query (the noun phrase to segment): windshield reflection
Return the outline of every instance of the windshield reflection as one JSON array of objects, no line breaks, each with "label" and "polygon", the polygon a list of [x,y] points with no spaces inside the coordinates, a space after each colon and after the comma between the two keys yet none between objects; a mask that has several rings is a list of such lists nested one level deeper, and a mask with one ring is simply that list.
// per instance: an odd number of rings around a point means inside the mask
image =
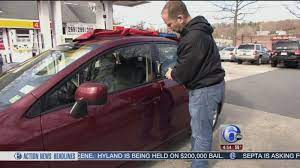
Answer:
[{"label": "windshield reflection", "polygon": [[17,101],[36,88],[48,80],[54,75],[61,71],[73,62],[77,60],[95,48],[90,45],[81,46],[63,45],[55,49],[47,51],[25,62],[20,64],[9,70],[0,77],[0,106],[7,106]]}]

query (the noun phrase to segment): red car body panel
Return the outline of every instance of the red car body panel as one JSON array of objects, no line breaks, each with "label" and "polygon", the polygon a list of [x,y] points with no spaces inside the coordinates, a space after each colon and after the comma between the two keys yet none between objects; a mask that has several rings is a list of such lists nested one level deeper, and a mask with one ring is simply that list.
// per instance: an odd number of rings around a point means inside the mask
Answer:
[{"label": "red car body panel", "polygon": [[[154,124],[155,106],[154,101],[158,100],[161,90],[159,85],[150,83],[148,85],[128,90],[128,91],[117,93],[108,96],[108,102],[102,106],[89,106],[89,114],[86,118],[78,119],[72,118],[69,113],[70,108],[66,108],[61,110],[44,115],[41,118],[43,129],[45,145],[45,150],[66,151],[112,151],[141,150],[150,149],[159,144],[159,138],[154,139],[149,142],[149,135],[143,135],[143,133],[152,131]],[[96,166],[102,166],[102,164],[108,166],[106,162],[94,162]],[[77,166],[93,166],[88,162],[84,162]],[[62,164],[58,162],[54,162],[51,164],[55,167]],[[117,166],[110,163],[112,167]],[[116,164],[120,164],[122,162],[116,162]]]},{"label": "red car body panel", "polygon": [[[33,95],[29,93],[29,94],[15,103],[4,111],[0,112],[0,145],[1,151],[44,151],[43,143],[43,139],[40,120],[40,117],[36,117],[31,119],[24,117],[25,112],[27,111],[30,106],[36,99]],[[34,167],[39,168],[44,168],[48,167],[48,162],[13,162],[0,162],[0,168],[10,168],[15,167],[30,168]]]}]

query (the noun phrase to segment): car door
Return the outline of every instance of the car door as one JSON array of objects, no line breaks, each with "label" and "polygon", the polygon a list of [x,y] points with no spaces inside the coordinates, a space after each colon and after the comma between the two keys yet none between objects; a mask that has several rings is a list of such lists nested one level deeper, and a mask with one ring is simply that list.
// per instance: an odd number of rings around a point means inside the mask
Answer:
[{"label": "car door", "polygon": [[[44,147],[46,151],[88,151],[97,150],[98,144],[101,139],[97,138],[97,131],[96,121],[93,115],[99,107],[97,106],[88,106],[89,115],[83,118],[77,119],[70,116],[70,111],[75,101],[74,96],[77,87],[82,83],[89,80],[87,74],[89,74],[90,66],[86,66],[85,68],[81,69],[68,77],[64,80],[42,97],[36,105],[42,108],[41,115],[41,124],[43,136]],[[81,167],[95,167],[99,166],[99,162],[82,162],[78,161],[74,162],[63,162],[48,162],[49,167],[72,167],[76,168]],[[106,167],[119,165],[118,163],[114,163],[115,165],[109,162],[103,162],[108,165]]]},{"label": "car door", "polygon": [[[41,106],[45,107],[42,113],[41,120],[45,150],[66,151],[129,151],[149,149],[158,144],[157,138],[149,138],[153,132],[156,105],[160,95],[161,89],[159,84],[152,83],[152,77],[149,70],[151,49],[150,45],[136,45],[134,46],[126,47],[101,55],[67,78],[47,94],[41,101]],[[106,104],[101,106],[88,106],[88,116],[78,119],[72,118],[69,113],[74,103],[74,94],[77,87],[85,81],[90,81],[105,84],[108,88],[108,100]],[[124,163],[120,161],[108,162],[91,161],[87,162],[49,162],[50,167],[115,167]]]},{"label": "car door", "polygon": [[270,56],[267,48],[264,47],[263,49],[264,53],[264,58],[266,59],[264,59],[266,63],[268,63],[270,58]]},{"label": "car door", "polygon": [[258,55],[262,55],[262,49],[260,45],[255,45],[255,49],[258,54]]},{"label": "car door", "polygon": [[165,73],[169,67],[174,67],[177,57],[177,44],[161,43],[156,43],[156,54],[158,57],[160,64],[160,71],[156,78],[159,82],[162,88],[162,93],[159,105],[159,113],[160,111],[159,122],[160,128],[159,130],[161,138],[165,140],[179,134],[184,132],[190,128],[189,126],[190,122],[190,118],[188,110],[188,93],[184,86],[180,85],[176,82],[165,78]]},{"label": "car door", "polygon": [[[119,124],[118,129],[121,129],[118,135],[119,137],[104,138],[101,136],[103,144],[98,147],[104,150],[148,150],[152,149],[159,144],[159,137],[157,137],[155,130],[156,126],[155,117],[158,113],[157,104],[160,98],[161,90],[159,83],[153,82],[153,61],[151,56],[152,52],[152,44],[136,44],[126,47],[122,47],[107,54],[101,59],[95,62],[95,72],[103,72],[103,69],[97,71],[96,69],[102,65],[101,60],[105,59],[105,57],[110,57],[115,59],[115,63],[111,69],[113,71],[108,74],[114,74],[108,79],[102,79],[107,77],[102,76],[99,74],[94,76],[92,80],[104,84],[108,87],[108,92],[111,93],[108,97],[108,103],[100,108],[96,114],[95,112],[95,116],[99,121],[99,125],[103,124],[100,119],[107,120],[103,117],[104,111],[109,116],[119,118],[114,121],[109,121],[115,128],[117,124]],[[111,143],[113,138],[116,143]]]}]

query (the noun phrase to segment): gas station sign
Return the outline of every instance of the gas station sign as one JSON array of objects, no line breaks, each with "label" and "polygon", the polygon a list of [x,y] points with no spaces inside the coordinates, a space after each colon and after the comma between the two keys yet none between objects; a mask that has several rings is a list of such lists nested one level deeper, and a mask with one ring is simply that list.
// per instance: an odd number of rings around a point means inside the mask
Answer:
[{"label": "gas station sign", "polygon": [[96,25],[94,24],[78,23],[67,23],[66,26],[66,35],[80,35],[89,31],[91,31],[96,28]]},{"label": "gas station sign", "polygon": [[9,19],[0,19],[0,28],[15,28],[32,29],[38,29],[40,28],[39,23],[38,21],[29,20]]},{"label": "gas station sign", "polygon": [[40,29],[40,25],[39,22],[33,22],[33,28],[36,29]]}]

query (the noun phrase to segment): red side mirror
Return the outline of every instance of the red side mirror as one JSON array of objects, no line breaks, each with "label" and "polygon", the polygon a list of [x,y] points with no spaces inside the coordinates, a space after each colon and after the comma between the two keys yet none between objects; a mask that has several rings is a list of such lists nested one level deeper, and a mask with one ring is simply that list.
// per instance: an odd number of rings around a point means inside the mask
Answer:
[{"label": "red side mirror", "polygon": [[89,104],[87,105],[101,105],[106,103],[107,99],[107,87],[104,85],[96,83],[82,83],[77,89],[75,93],[75,100],[78,101],[85,101]]}]

